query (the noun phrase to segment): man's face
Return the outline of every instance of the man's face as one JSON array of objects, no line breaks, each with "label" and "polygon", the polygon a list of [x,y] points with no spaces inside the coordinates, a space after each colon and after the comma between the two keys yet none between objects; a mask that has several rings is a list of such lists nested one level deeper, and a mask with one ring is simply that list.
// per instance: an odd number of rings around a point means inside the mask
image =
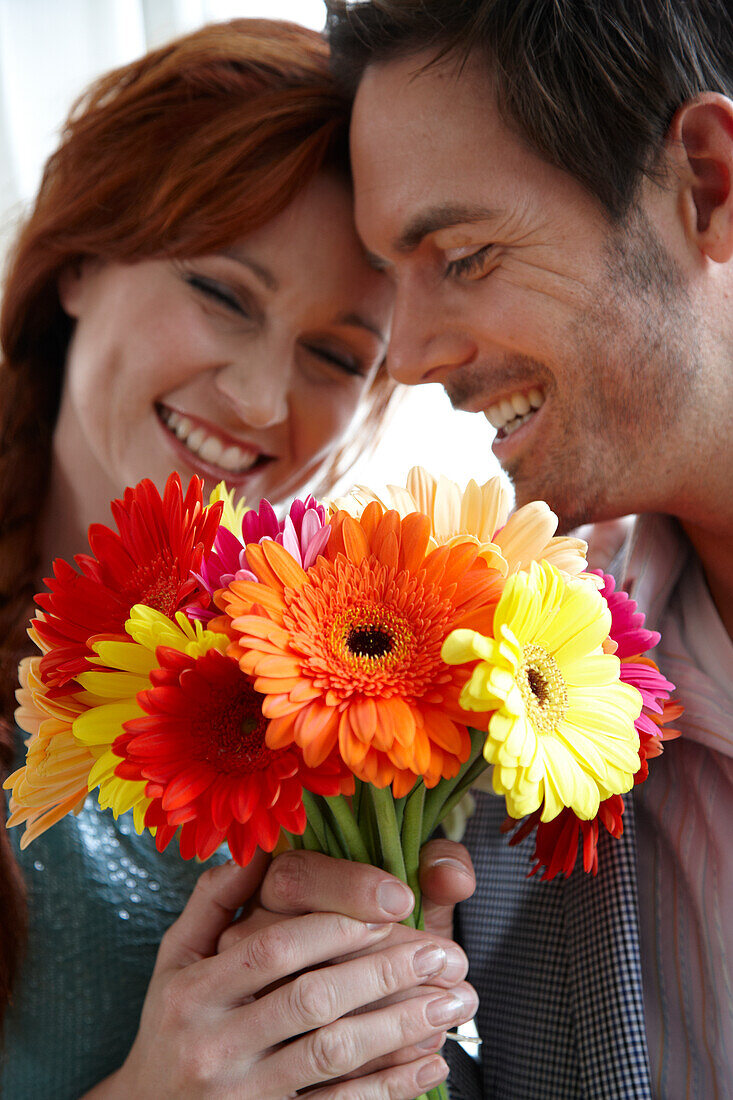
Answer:
[{"label": "man's face", "polygon": [[669,196],[651,185],[622,226],[612,227],[597,202],[570,175],[544,161],[501,121],[485,66],[473,58],[460,72],[448,61],[420,73],[426,55],[369,67],[357,92],[351,131],[357,227],[369,251],[397,282],[397,302],[387,363],[397,380],[410,384],[440,380],[456,408],[485,413],[498,430],[493,450],[515,485],[518,505],[535,498],[547,499],[565,527],[635,511],[674,510],[669,503],[681,489],[680,468],[684,463],[681,420],[703,404],[704,380],[698,368],[697,326],[669,228]]}]

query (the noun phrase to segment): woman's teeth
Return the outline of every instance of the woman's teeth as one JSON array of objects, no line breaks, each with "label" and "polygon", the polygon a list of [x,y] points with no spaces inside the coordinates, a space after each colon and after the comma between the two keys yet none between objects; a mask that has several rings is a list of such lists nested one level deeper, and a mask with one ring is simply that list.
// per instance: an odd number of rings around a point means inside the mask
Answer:
[{"label": "woman's teeth", "polygon": [[489,407],[485,414],[491,425],[505,437],[509,436],[527,422],[542,405],[545,399],[543,392],[536,388],[532,388],[528,393],[518,392],[496,404]]},{"label": "woman's teeth", "polygon": [[218,436],[207,433],[201,426],[196,426],[186,417],[171,409],[160,407],[160,416],[165,424],[192,453],[208,463],[237,474],[243,473],[250,469],[260,457],[258,453],[243,449],[236,445],[226,446]]}]

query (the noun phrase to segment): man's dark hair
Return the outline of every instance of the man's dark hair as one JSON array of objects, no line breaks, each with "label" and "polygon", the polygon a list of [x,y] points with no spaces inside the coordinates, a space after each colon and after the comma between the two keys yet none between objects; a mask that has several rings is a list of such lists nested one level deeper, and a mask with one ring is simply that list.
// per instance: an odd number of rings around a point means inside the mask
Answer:
[{"label": "man's dark hair", "polygon": [[642,175],[656,175],[665,134],[679,105],[703,91],[715,91],[733,98],[733,0],[365,0],[328,0],[328,31],[337,75],[353,93],[367,65],[433,50],[437,59],[454,56],[459,63],[474,51],[485,56],[504,120],[544,159],[568,172],[596,196],[613,220],[621,219],[632,204]]}]

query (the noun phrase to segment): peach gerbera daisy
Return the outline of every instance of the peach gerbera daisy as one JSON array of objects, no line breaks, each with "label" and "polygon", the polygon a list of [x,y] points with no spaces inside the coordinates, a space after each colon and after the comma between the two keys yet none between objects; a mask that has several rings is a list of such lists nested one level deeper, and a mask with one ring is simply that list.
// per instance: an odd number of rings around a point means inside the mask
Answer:
[{"label": "peach gerbera daisy", "polygon": [[331,521],[332,534],[323,554],[312,567],[305,571],[283,547],[271,541],[247,548],[250,567],[259,581],[234,581],[216,597],[226,616],[222,624],[233,640],[228,651],[266,697],[262,711],[270,720],[266,739],[272,749],[298,743],[310,768],[318,766],[338,746],[342,758],[359,778],[382,788],[391,783],[396,797],[404,795],[421,775],[430,788],[442,777],[453,777],[470,752],[470,740],[458,699],[467,674],[449,667],[441,658],[441,643],[456,625],[482,622],[488,630],[501,592],[501,576],[480,557],[477,546],[467,543],[430,549],[429,519],[415,513],[402,518],[372,501],[358,520],[339,510]]},{"label": "peach gerbera daisy", "polygon": [[464,490],[445,476],[436,479],[421,467],[413,467],[407,477],[406,488],[390,485],[380,496],[367,487],[359,486],[333,504],[358,517],[369,502],[376,501],[384,508],[394,508],[403,518],[413,512],[421,512],[430,518],[432,545],[450,545],[467,541],[475,543],[481,556],[504,576],[528,569],[532,561],[546,560],[565,572],[575,576],[586,569],[586,543],[581,539],[555,536],[558,519],[545,502],[535,500],[510,514],[510,496],[500,477],[496,476],[481,485],[471,479]]},{"label": "peach gerbera daisy", "polygon": [[68,813],[80,811],[88,793],[88,776],[97,759],[94,751],[76,740],[72,732],[73,723],[88,707],[81,694],[67,692],[61,699],[50,696],[40,673],[41,656],[23,658],[19,668],[20,687],[16,694],[19,705],[15,713],[17,725],[31,735],[26,742],[27,752],[24,764],[6,779],[4,786],[11,791],[7,826],[26,825],[20,844],[22,849]]}]

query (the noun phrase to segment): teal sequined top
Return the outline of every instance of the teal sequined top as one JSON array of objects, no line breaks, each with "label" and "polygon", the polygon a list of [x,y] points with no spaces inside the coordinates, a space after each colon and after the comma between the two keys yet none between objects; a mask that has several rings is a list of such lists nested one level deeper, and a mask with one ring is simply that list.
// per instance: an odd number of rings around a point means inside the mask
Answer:
[{"label": "teal sequined top", "polygon": [[[130,812],[116,821],[110,811],[101,811],[90,798],[78,817],[67,816],[20,852],[21,826],[9,831],[28,886],[30,925],[26,956],[5,1026],[4,1054],[0,1072],[0,1096],[5,1100],[75,1100],[119,1067],[132,1046],[161,936],[181,912],[202,870],[200,863],[183,861],[173,841],[165,853],[158,852],[150,834],[136,835]],[[221,852],[208,863],[223,862],[227,853]]]}]

